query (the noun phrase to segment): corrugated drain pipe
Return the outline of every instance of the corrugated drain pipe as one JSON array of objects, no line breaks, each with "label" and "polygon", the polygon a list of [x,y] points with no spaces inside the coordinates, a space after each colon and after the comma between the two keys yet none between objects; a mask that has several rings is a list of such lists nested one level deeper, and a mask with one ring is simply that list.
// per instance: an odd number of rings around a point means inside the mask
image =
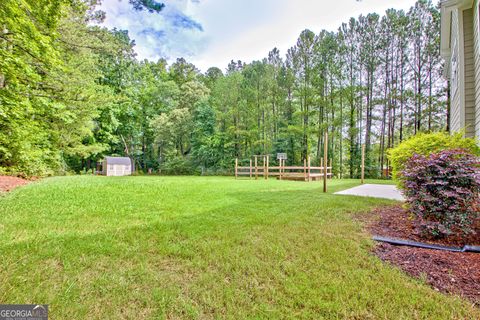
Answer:
[{"label": "corrugated drain pipe", "polygon": [[429,249],[446,251],[455,252],[469,252],[480,253],[480,246],[465,245],[464,247],[453,247],[440,245],[430,244],[425,243],[393,238],[378,236],[373,236],[372,239],[376,241],[389,243],[393,245],[406,246],[416,247]]}]

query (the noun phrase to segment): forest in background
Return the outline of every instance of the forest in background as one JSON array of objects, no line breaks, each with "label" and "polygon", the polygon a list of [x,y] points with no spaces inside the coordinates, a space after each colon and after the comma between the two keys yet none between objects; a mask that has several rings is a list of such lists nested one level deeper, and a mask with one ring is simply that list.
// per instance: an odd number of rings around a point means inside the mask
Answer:
[{"label": "forest in background", "polygon": [[[133,158],[137,170],[145,172],[149,169],[167,174],[219,174],[232,172],[235,157],[246,163],[253,154],[288,153],[288,164],[300,164],[309,155],[315,165],[323,155],[323,147],[326,142],[336,177],[358,177],[360,173],[361,145],[366,144],[366,177],[381,177],[388,166],[386,151],[416,133],[448,130],[448,83],[442,77],[443,63],[440,57],[440,16],[438,5],[426,0],[419,0],[409,11],[389,10],[381,15],[374,13],[350,19],[333,32],[304,30],[288,52],[282,54],[274,47],[263,60],[249,63],[233,60],[224,71],[214,66],[203,73],[182,57],[170,65],[165,61],[139,61],[134,54],[134,44],[126,30],[109,30],[99,25],[106,15],[97,9],[95,0],[4,0],[0,5],[0,167],[0,173],[43,176],[91,170],[105,155],[121,155]],[[161,8],[145,8],[146,1],[129,0],[136,10],[148,9],[153,14],[161,14]],[[322,139],[328,131],[328,142]]]}]

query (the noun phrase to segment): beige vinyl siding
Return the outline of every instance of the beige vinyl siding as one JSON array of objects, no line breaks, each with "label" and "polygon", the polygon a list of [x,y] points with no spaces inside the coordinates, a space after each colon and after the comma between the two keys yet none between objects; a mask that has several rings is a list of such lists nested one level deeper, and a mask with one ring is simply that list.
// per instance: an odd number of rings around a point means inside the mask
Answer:
[{"label": "beige vinyl siding", "polygon": [[451,87],[451,105],[450,130],[453,132],[459,131],[463,126],[463,121],[461,121],[461,114],[464,112],[461,112],[461,97],[460,78],[454,79],[454,70],[456,69],[458,73],[460,70],[459,66],[461,61],[460,57],[459,38],[459,23],[458,10],[453,10],[452,13],[451,36],[452,55],[451,59],[457,61],[456,66],[452,63],[451,67],[452,71],[450,75]]},{"label": "beige vinyl siding", "polygon": [[475,135],[475,79],[474,52],[473,16],[473,9],[463,10],[464,49],[464,77],[465,99],[465,126],[466,136],[471,137]]},{"label": "beige vinyl siding", "polygon": [[473,18],[474,44],[474,53],[475,87],[475,133],[477,137],[480,137],[480,34],[479,27],[480,29],[479,18],[479,0],[475,0],[473,8],[474,12]]}]

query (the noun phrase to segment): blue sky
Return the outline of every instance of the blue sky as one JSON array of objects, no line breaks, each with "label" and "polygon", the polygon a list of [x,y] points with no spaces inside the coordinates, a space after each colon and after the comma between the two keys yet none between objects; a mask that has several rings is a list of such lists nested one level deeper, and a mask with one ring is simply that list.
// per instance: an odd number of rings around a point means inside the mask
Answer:
[{"label": "blue sky", "polygon": [[162,57],[171,62],[180,57],[184,57],[190,62],[194,63],[200,70],[205,71],[210,67],[215,66],[224,70],[230,60],[241,60],[247,62],[264,58],[273,47],[279,48],[283,56],[287,49],[295,44],[297,38],[301,31],[307,28],[317,33],[322,29],[335,30],[351,17],[372,12],[382,13],[389,8],[408,10],[416,1],[412,0],[279,0],[165,0],[166,8],[160,13],[134,12],[127,0],[103,0],[101,7],[107,14],[104,25],[110,28],[128,29],[131,38],[137,43],[135,49],[139,59],[157,60]]}]

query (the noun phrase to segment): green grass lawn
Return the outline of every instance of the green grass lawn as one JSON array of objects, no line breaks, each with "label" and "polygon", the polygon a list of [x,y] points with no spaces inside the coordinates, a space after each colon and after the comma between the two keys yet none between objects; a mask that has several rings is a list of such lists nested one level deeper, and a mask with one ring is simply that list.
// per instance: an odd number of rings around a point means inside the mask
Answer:
[{"label": "green grass lawn", "polygon": [[[188,319],[192,318],[265,319],[297,318],[310,319],[467,319],[480,318],[480,311],[458,297],[440,294],[422,283],[385,264],[370,254],[373,243],[353,216],[377,205],[393,203],[385,200],[321,194],[321,184],[271,180],[250,181],[219,177],[99,177],[76,176],[49,178],[18,189],[0,197],[0,303],[49,303],[51,319]],[[358,181],[338,180],[330,183],[330,193],[357,185]]]}]

